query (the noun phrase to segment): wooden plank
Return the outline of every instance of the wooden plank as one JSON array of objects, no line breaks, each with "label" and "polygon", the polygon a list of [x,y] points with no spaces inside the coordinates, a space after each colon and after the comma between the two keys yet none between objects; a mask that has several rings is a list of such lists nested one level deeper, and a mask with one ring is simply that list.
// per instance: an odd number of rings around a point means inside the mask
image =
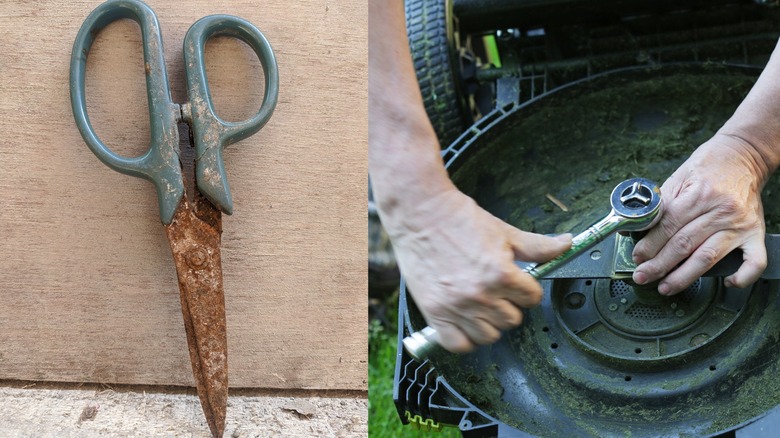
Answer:
[{"label": "wooden plank", "polygon": [[[230,382],[233,387],[366,389],[366,320],[367,30],[367,5],[363,0],[326,1],[244,0],[221,3],[203,0],[181,3],[149,0],[161,24],[173,98],[177,103],[185,100],[181,46],[186,29],[199,18],[214,13],[228,13],[245,18],[262,30],[275,49],[280,69],[280,100],[272,119],[260,133],[226,149],[225,160],[235,205],[234,216],[224,216],[223,262],[228,322]],[[175,270],[160,220],[152,184],[112,171],[98,161],[82,141],[71,116],[68,86],[70,50],[81,22],[99,2],[51,0],[39,2],[0,1],[0,200],[0,378],[54,381],[193,385],[179,304]],[[104,141],[121,154],[138,155],[146,148],[149,133],[139,28],[131,20],[113,24],[100,34],[88,61],[87,92],[91,121]],[[218,113],[232,121],[253,114],[262,97],[262,72],[256,57],[245,44],[221,37],[207,44],[207,68]]]}]

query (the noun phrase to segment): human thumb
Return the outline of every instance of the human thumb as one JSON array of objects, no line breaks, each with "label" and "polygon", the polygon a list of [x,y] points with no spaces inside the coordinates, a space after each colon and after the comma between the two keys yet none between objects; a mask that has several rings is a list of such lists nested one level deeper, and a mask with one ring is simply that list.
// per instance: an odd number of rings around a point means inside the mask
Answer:
[{"label": "human thumb", "polygon": [[509,229],[509,241],[515,254],[515,258],[522,261],[531,262],[545,262],[561,254],[572,247],[572,235],[567,233],[552,237],[534,233],[526,232],[510,226]]}]

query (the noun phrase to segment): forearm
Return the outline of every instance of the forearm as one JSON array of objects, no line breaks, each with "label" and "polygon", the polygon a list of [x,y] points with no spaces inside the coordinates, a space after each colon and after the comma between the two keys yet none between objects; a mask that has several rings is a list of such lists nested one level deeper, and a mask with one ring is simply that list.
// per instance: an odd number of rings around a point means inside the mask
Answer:
[{"label": "forearm", "polygon": [[454,188],[443,166],[438,140],[426,114],[414,71],[406,37],[403,0],[370,0],[369,8],[369,167],[375,199],[383,221],[391,235],[400,228],[408,227],[408,214],[424,208],[426,201]]},{"label": "forearm", "polygon": [[719,131],[718,134],[727,135],[737,138],[749,144],[754,149],[750,152],[764,183],[780,164],[780,41],[774,51],[767,65],[754,86],[735,112]]}]

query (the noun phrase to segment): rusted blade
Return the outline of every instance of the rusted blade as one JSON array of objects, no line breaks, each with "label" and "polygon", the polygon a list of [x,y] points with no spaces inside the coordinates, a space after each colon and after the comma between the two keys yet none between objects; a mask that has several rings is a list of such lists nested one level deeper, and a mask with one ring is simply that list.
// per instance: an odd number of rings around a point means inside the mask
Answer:
[{"label": "rusted blade", "polygon": [[226,414],[228,387],[227,346],[224,295],[220,253],[221,229],[221,213],[206,200],[198,196],[193,205],[186,197],[180,204],[171,224],[165,227],[176,265],[181,299],[182,310],[194,377],[196,381],[197,390],[205,416],[214,437],[220,438],[223,434]]}]

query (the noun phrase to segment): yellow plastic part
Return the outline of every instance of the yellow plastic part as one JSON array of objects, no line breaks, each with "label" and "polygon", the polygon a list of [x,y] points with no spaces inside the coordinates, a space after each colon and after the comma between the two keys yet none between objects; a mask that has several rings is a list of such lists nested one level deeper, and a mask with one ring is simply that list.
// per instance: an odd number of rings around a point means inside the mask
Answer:
[{"label": "yellow plastic part", "polygon": [[431,431],[436,432],[441,432],[444,426],[440,423],[436,422],[432,419],[425,419],[419,415],[412,415],[408,410],[405,413],[406,418],[413,429],[422,431],[427,432]]}]

